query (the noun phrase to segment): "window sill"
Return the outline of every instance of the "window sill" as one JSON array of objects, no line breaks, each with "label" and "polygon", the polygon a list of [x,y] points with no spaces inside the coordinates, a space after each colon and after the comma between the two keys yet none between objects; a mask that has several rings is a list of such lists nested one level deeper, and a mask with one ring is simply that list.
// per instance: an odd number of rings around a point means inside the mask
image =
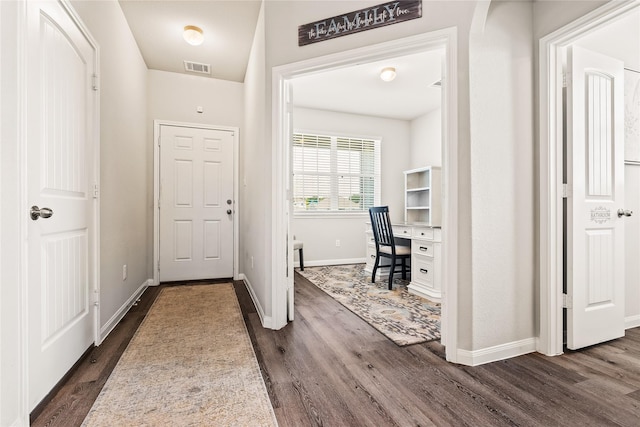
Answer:
[{"label": "window sill", "polygon": [[368,212],[295,212],[293,216],[295,220],[296,219],[360,219],[369,218]]}]

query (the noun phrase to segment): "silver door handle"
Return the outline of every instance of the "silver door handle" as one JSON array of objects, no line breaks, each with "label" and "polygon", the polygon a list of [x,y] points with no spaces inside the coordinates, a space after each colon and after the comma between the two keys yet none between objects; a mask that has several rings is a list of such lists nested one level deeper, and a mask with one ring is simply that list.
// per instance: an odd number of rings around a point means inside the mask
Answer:
[{"label": "silver door handle", "polygon": [[230,209],[229,209],[225,212],[227,212],[227,214],[231,215],[232,214],[232,210]]},{"label": "silver door handle", "polygon": [[633,213],[631,210],[619,209],[617,212],[618,217],[620,217],[624,216],[628,217],[632,216],[632,212]]},{"label": "silver door handle", "polygon": [[53,214],[53,210],[49,208],[45,207],[41,208],[35,205],[31,207],[30,212],[30,216],[32,220],[38,220],[39,217],[46,218],[44,219],[51,217]]}]

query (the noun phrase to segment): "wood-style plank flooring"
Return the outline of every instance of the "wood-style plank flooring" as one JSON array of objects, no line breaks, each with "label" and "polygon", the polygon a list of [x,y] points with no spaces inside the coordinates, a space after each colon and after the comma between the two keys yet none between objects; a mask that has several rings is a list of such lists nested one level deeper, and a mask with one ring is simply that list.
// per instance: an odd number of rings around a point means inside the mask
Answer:
[{"label": "wood-style plank flooring", "polygon": [[[236,291],[277,418],[280,426],[622,426],[640,426],[640,329],[628,330],[625,338],[556,357],[533,354],[476,367],[457,366],[444,361],[444,348],[437,343],[398,347],[344,307],[300,276],[296,275],[296,320],[277,332],[262,328],[254,306],[242,282],[235,282]],[[150,288],[127,316],[101,346],[95,349],[33,421],[34,426],[75,426],[81,423],[140,321],[159,292],[159,288]]]}]

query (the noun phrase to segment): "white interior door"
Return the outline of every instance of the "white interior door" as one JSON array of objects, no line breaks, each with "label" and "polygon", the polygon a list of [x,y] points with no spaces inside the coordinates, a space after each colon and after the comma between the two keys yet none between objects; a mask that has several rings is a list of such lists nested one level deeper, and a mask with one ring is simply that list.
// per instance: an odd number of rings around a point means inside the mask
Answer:
[{"label": "white interior door", "polygon": [[28,66],[27,105],[27,204],[24,215],[31,215],[26,210],[32,205],[38,207],[28,221],[28,300],[29,410],[34,408],[92,344],[95,339],[95,311],[92,304],[96,287],[95,241],[96,237],[94,187],[96,180],[94,161],[94,107],[96,94],[92,88],[96,52],[63,6],[57,2],[27,2],[28,26],[27,62]]},{"label": "white interior door", "polygon": [[190,280],[233,277],[234,245],[233,233],[234,209],[233,158],[234,135],[232,131],[179,126],[161,125],[160,130],[160,257],[159,276],[161,281]]},{"label": "white interior door", "polygon": [[620,217],[617,210],[624,209],[624,139],[623,62],[574,46],[568,50],[567,155],[567,168],[570,192],[567,205],[567,347],[572,350],[624,336],[624,248],[624,214]]}]

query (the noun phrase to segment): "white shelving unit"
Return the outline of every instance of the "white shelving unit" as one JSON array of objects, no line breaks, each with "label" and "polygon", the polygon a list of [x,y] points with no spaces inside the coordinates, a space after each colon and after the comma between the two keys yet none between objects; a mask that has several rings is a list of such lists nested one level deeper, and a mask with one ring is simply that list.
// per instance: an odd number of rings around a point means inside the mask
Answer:
[{"label": "white shelving unit", "polygon": [[441,226],[441,171],[440,167],[430,166],[410,170],[405,171],[405,222],[409,224],[423,224],[433,226]]}]

